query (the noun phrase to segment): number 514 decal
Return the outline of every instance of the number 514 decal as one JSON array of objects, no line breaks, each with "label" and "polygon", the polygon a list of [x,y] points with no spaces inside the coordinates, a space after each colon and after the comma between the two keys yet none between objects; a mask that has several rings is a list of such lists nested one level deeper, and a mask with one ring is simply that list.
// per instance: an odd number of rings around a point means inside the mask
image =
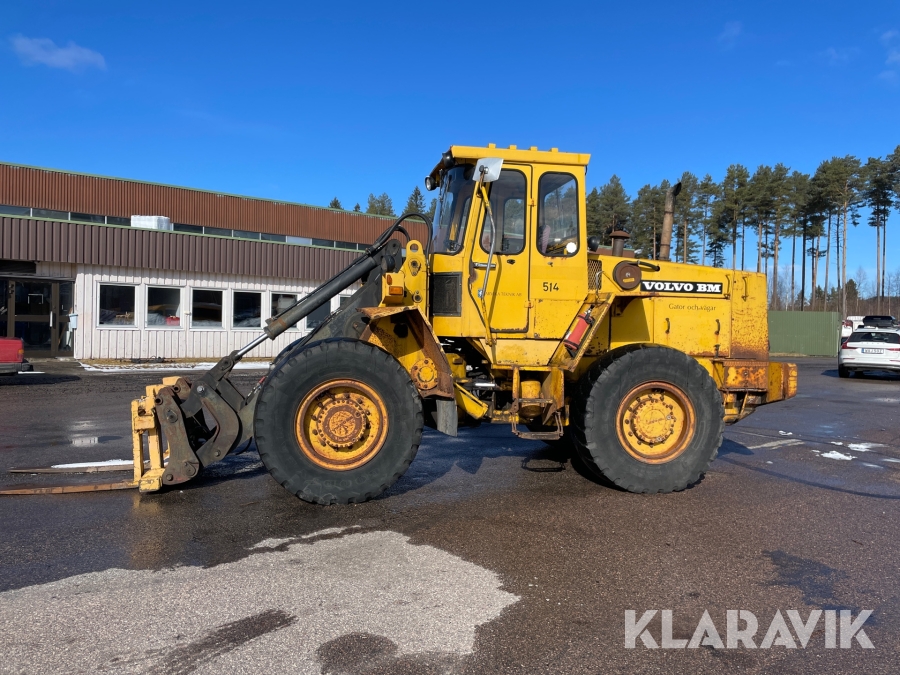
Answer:
[{"label": "number 514 decal", "polygon": [[558,284],[554,282],[543,282],[542,289],[544,292],[559,291]]}]

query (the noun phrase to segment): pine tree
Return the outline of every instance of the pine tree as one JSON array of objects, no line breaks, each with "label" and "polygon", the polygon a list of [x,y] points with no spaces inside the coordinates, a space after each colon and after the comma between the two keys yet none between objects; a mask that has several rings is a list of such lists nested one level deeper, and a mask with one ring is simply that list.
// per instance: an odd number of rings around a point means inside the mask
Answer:
[{"label": "pine tree", "polygon": [[776,198],[774,192],[773,169],[765,165],[760,165],[755,172],[748,183],[748,198],[751,224],[755,225],[757,229],[757,272],[763,272],[763,260],[768,257],[767,247],[771,223],[774,216]]},{"label": "pine tree", "polygon": [[595,204],[597,218],[594,232],[589,229],[589,234],[596,234],[600,236],[603,245],[609,245],[611,241],[609,235],[615,229],[623,229],[627,227],[630,213],[630,198],[624,189],[619,178],[614,174],[607,184],[603,185],[597,192],[597,196]]},{"label": "pine tree", "polygon": [[779,162],[773,169],[773,180],[772,187],[775,200],[773,218],[773,234],[772,253],[773,263],[772,286],[772,301],[771,306],[777,309],[780,301],[778,282],[781,229],[790,211],[788,182],[789,168]]},{"label": "pine tree", "polygon": [[884,264],[886,255],[882,245],[882,236],[886,242],[886,226],[890,210],[893,205],[895,179],[890,162],[878,158],[870,157],[864,168],[865,182],[863,193],[866,204],[871,210],[869,225],[876,228],[876,272],[875,285],[876,311],[881,312],[881,302],[884,291]]},{"label": "pine tree", "polygon": [[334,197],[329,204],[329,208],[336,209],[343,209],[341,203],[337,197]]},{"label": "pine tree", "polygon": [[697,194],[698,182],[695,174],[685,171],[680,178],[682,185],[681,191],[675,201],[675,206],[673,232],[673,244],[672,259],[677,260],[680,253],[682,263],[688,262],[697,263],[696,246],[690,237],[698,231],[700,218],[697,202]]},{"label": "pine tree", "polygon": [[724,267],[726,246],[731,240],[732,233],[731,214],[724,200],[720,199],[713,202],[710,211],[709,222],[706,229],[707,241],[705,251],[711,258],[713,267]]},{"label": "pine tree", "polygon": [[[797,298],[795,291],[797,237],[801,236],[801,255],[805,274],[805,237],[809,219],[807,211],[810,189],[810,176],[795,170],[787,180],[788,223],[785,232],[785,236],[790,236],[792,241],[791,252],[791,276],[789,297],[791,302],[791,309],[795,308],[794,303]],[[805,287],[801,282],[801,304],[805,293]]]},{"label": "pine tree", "polygon": [[415,186],[413,191],[409,197],[406,205],[402,213],[411,213],[409,212],[421,213],[425,213],[425,202],[424,197],[418,186]]},{"label": "pine tree", "polygon": [[367,214],[387,216],[396,217],[391,199],[386,192],[377,197],[370,193],[368,199],[368,203],[366,211]]},{"label": "pine tree", "polygon": [[356,203],[353,210],[355,211],[353,212],[361,212],[361,207],[359,203]]},{"label": "pine tree", "polygon": [[[711,175],[707,173],[697,186],[696,195],[696,205],[699,217],[700,231],[702,237],[701,254],[701,264],[706,265],[707,245],[707,239],[714,229],[718,235],[720,228],[720,223],[714,220],[714,211],[717,203],[721,198],[721,187],[712,179]],[[721,213],[715,215],[720,219]]]},{"label": "pine tree", "polygon": [[[833,242],[836,248],[835,264],[838,288],[843,289],[846,278],[847,223],[853,220],[859,198],[860,180],[860,163],[858,159],[849,155],[842,158],[836,157],[821,163],[814,177],[815,185],[827,215],[829,233],[832,229],[831,224],[833,217],[835,222]],[[826,289],[830,290],[827,271],[830,267],[829,245],[826,251]],[[841,309],[846,317],[846,304],[841,290]]]},{"label": "pine tree", "polygon": [[631,205],[630,227],[631,241],[636,256],[649,259],[657,259],[659,240],[664,212],[665,200],[665,194],[669,187],[668,181],[664,181],[660,186],[644,185],[638,192]]},{"label": "pine tree", "polygon": [[433,221],[435,217],[437,205],[437,199],[433,198],[426,213],[428,215],[429,219]]},{"label": "pine tree", "polygon": [[599,193],[596,187],[586,196],[586,219],[588,236],[602,236],[602,232],[603,228],[601,224],[600,203]]},{"label": "pine tree", "polygon": [[742,252],[741,256],[742,260],[741,269],[744,270],[744,244],[745,240],[744,233],[746,222],[748,205],[747,200],[747,187],[749,179],[749,172],[743,165],[733,164],[728,167],[722,186],[724,208],[727,213],[731,229],[732,257],[732,269],[737,269],[736,261],[738,234],[738,226],[740,222],[741,228]]}]

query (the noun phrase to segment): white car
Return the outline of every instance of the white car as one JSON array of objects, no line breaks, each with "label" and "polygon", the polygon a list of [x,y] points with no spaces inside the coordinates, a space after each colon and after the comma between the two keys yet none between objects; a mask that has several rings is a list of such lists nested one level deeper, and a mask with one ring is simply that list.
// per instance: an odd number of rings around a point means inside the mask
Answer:
[{"label": "white car", "polygon": [[845,320],[842,322],[841,331],[841,339],[846,338],[850,336],[855,329],[862,325],[863,316],[847,316]]},{"label": "white car", "polygon": [[838,354],[838,372],[840,377],[844,378],[849,377],[852,371],[861,372],[867,370],[884,370],[900,372],[900,330],[887,328],[872,328],[864,327],[853,331],[847,340],[843,342]]}]

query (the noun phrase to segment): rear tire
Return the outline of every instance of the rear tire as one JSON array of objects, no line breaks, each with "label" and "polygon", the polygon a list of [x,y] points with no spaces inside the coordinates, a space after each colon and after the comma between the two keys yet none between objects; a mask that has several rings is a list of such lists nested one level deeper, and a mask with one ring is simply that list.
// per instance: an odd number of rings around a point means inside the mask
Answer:
[{"label": "rear tire", "polygon": [[838,373],[840,378],[849,378],[851,373],[849,369],[839,364],[838,369]]},{"label": "rear tire", "polygon": [[722,440],[724,412],[721,394],[707,371],[693,358],[673,349],[647,345],[631,345],[613,351],[594,365],[582,379],[573,409],[572,440],[581,457],[589,467],[628,492],[647,493],[670,492],[684,489],[699,480],[715,457]]},{"label": "rear tire", "polygon": [[348,339],[331,339],[310,345],[286,357],[267,377],[260,392],[255,414],[255,436],[261,459],[276,481],[303,500],[320,504],[364,502],[382,493],[403,475],[416,454],[420,442],[423,422],[421,399],[407,373],[392,355],[367,343]]}]

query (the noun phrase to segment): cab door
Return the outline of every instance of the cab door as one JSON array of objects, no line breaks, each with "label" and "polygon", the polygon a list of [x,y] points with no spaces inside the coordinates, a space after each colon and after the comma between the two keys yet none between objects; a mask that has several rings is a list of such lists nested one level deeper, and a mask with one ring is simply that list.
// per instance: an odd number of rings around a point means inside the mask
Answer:
[{"label": "cab door", "polygon": [[[497,239],[493,257],[488,270],[491,245],[491,224],[482,199],[478,210],[480,227],[474,229],[477,237],[472,245],[471,295],[476,302],[484,288],[488,323],[493,333],[525,334],[530,328],[529,275],[530,262],[529,229],[530,211],[529,204],[530,166],[508,166],[501,171],[499,178],[487,186]],[[488,275],[486,290],[484,283],[486,273]]]},{"label": "cab door", "polygon": [[565,171],[555,169],[540,172],[537,185],[535,242],[531,260],[530,293],[534,306],[532,337],[561,340],[586,299],[587,290],[587,248],[583,240],[586,227],[584,208],[585,196],[583,192],[584,176],[583,167],[566,167]]}]

